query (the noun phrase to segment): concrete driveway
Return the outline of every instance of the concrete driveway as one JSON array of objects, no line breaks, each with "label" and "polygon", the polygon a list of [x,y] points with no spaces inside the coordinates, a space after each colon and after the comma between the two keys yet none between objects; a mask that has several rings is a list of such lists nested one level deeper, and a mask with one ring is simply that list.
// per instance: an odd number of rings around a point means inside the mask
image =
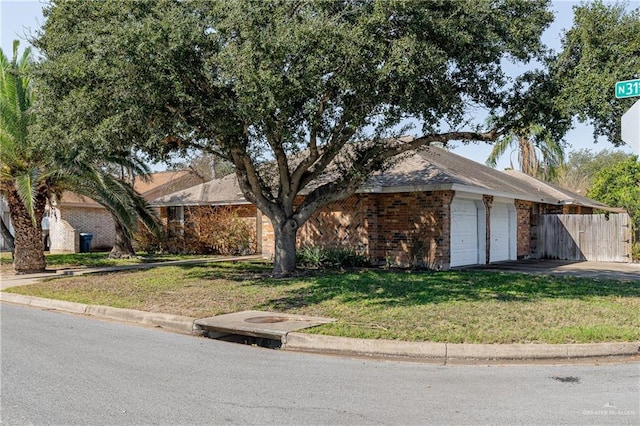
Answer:
[{"label": "concrete driveway", "polygon": [[640,263],[626,263],[604,262],[552,260],[542,259],[528,259],[526,260],[502,262],[486,265],[463,268],[466,270],[489,270],[509,272],[517,272],[534,274],[561,275],[621,280],[640,281]]}]

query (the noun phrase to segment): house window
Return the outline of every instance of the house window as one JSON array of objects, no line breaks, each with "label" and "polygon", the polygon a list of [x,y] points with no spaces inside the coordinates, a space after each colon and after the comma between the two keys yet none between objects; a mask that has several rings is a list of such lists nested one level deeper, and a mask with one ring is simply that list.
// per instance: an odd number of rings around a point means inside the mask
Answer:
[{"label": "house window", "polygon": [[184,206],[171,206],[167,208],[168,230],[170,236],[174,236],[183,235],[184,231]]}]

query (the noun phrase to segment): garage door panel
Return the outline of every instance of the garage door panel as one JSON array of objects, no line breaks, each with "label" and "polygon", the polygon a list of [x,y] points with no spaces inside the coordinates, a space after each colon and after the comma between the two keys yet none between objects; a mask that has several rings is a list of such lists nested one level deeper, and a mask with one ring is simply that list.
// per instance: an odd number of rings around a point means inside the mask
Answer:
[{"label": "garage door panel", "polygon": [[510,240],[509,225],[509,214],[507,206],[504,204],[496,204],[491,207],[490,228],[491,241],[490,250],[490,262],[509,260],[509,244]]},{"label": "garage door panel", "polygon": [[471,200],[459,200],[454,199],[451,205],[451,231],[450,235],[451,241],[451,253],[450,266],[456,266],[472,265],[478,263],[478,212],[475,202]]},{"label": "garage door panel", "polygon": [[510,213],[509,205],[502,203],[496,203],[491,207],[490,228],[490,262],[496,262],[500,261],[511,260],[512,246],[515,247],[515,227],[512,218],[516,211]]}]

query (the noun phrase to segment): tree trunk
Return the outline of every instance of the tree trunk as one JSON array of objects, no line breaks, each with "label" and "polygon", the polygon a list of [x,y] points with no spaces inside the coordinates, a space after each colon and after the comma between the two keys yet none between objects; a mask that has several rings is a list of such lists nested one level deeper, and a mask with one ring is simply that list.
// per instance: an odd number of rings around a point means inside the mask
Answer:
[{"label": "tree trunk", "polygon": [[273,272],[276,277],[284,277],[292,275],[296,269],[296,238],[298,227],[296,221],[292,219],[288,219],[282,224],[278,224],[274,222],[274,237],[275,241],[274,264]]},{"label": "tree trunk", "polygon": [[115,228],[115,240],[114,245],[108,257],[111,258],[131,258],[136,256],[132,243],[130,235],[126,231],[119,221],[114,218]]},{"label": "tree trunk", "polygon": [[8,193],[7,198],[10,210],[11,218],[15,233],[14,240],[14,248],[13,261],[14,269],[17,274],[21,274],[39,272],[45,271],[46,267],[42,237],[42,233],[41,224],[44,213],[46,202],[46,197],[42,194],[37,194],[34,207],[35,213],[35,225],[27,209],[15,190]]},{"label": "tree trunk", "polygon": [[14,241],[14,237],[11,233],[9,228],[5,222],[3,218],[0,218],[0,233],[2,236],[6,244],[9,248],[13,256],[15,244]]}]

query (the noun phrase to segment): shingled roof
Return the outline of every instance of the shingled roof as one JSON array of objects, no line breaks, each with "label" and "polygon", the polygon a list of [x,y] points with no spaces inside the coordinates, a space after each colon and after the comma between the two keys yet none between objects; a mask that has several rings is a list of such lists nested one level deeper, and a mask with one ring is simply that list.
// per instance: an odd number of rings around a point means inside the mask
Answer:
[{"label": "shingled roof", "polygon": [[[151,173],[146,180],[136,176],[134,183],[134,189],[148,201],[153,200],[163,195],[195,185],[203,180],[195,172],[188,170],[178,170],[174,171],[168,171]],[[94,208],[103,208],[100,204],[89,198],[70,191],[65,191],[62,196],[61,200],[56,204],[60,206],[71,207]]]},{"label": "shingled roof", "polygon": [[[568,204],[585,206],[610,211],[623,211],[622,209],[612,208],[595,201],[513,170],[499,171],[436,146],[429,146],[404,156],[398,163],[388,170],[374,174],[357,192],[362,193],[382,193],[448,190],[497,196],[556,205]],[[247,204],[248,202],[242,194],[234,174],[221,178],[152,200],[153,206]],[[332,176],[322,176],[320,181],[330,180]],[[315,187],[313,181],[307,189]]]},{"label": "shingled roof", "polygon": [[156,206],[182,206],[205,205],[250,204],[244,197],[237,182],[236,174],[231,174],[221,178],[212,180],[153,200],[150,204]]}]

